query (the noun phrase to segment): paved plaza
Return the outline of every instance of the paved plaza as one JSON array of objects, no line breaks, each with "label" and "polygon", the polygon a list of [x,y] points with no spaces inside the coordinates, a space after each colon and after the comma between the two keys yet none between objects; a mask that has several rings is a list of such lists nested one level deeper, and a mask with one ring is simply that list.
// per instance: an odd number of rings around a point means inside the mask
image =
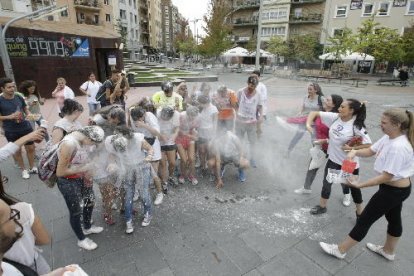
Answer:
[{"label": "paved plaza", "polygon": [[[367,250],[365,246],[366,241],[380,244],[385,240],[386,223],[384,218],[377,222],[363,241],[349,252],[343,261],[324,254],[318,245],[318,241],[339,242],[351,230],[355,222],[355,207],[343,207],[342,202],[342,191],[340,187],[333,187],[327,213],[320,216],[310,216],[309,209],[318,203],[322,184],[322,170],[317,174],[311,195],[296,195],[293,190],[303,185],[309,159],[310,137],[307,133],[287,159],[285,155],[287,146],[295,131],[292,127],[281,124],[277,118],[296,114],[307,91],[305,81],[282,79],[264,75],[264,83],[268,86],[269,112],[262,139],[258,143],[257,167],[247,170],[247,181],[242,184],[237,181],[237,169],[233,167],[228,168],[224,177],[224,188],[218,191],[209,179],[202,179],[197,187],[187,183],[171,189],[161,205],[154,208],[154,217],[149,227],[141,228],[142,212],[135,219],[135,233],[126,235],[124,220],[116,210],[116,224],[112,226],[105,225],[102,216],[100,192],[96,189],[97,203],[93,217],[95,224],[106,227],[104,232],[90,237],[100,246],[94,251],[85,251],[76,246],[76,238],[70,227],[68,213],[64,200],[57,188],[49,189],[34,176],[24,181],[10,159],[2,164],[1,170],[10,180],[6,187],[8,192],[20,199],[31,203],[52,236],[52,245],[43,247],[45,257],[54,268],[76,262],[90,275],[160,275],[244,275],[248,276],[267,275],[414,275],[414,196],[405,201],[403,212],[404,233],[399,245],[395,262],[389,262]],[[324,94],[338,94],[344,97],[368,101],[367,130],[375,142],[382,135],[379,126],[380,114],[389,107],[401,107],[414,112],[414,87],[377,86],[371,82],[368,86],[356,88],[350,84],[321,83]],[[219,75],[219,82],[212,83],[213,89],[220,83],[226,83],[230,89],[238,89],[246,84],[247,74],[228,73]],[[131,89],[127,104],[135,103],[140,97],[150,95],[159,89],[154,87]],[[54,100],[48,100],[43,109],[43,114],[51,123],[58,119]],[[373,176],[373,159],[366,159],[361,162],[361,177],[365,179]],[[78,97],[85,109],[80,121],[87,123],[86,97]],[[364,202],[368,201],[377,188],[363,189]],[[141,212],[141,205],[136,202],[136,206]],[[190,91],[193,83],[189,83]]]}]

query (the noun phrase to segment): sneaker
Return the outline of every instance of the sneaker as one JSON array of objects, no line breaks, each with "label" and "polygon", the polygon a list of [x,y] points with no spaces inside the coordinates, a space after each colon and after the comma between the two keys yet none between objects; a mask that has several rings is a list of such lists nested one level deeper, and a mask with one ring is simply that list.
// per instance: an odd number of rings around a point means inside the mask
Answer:
[{"label": "sneaker", "polygon": [[28,171],[27,170],[23,170],[22,173],[22,178],[25,179],[29,179],[30,177],[30,175]]},{"label": "sneaker", "polygon": [[126,234],[130,234],[133,233],[134,230],[132,220],[130,220],[126,222],[126,231],[125,229]]},{"label": "sneaker", "polygon": [[108,215],[109,214],[104,214],[104,219],[106,224],[109,225],[114,225],[115,223],[115,222],[112,216]]},{"label": "sneaker", "polygon": [[311,189],[307,189],[302,187],[303,188],[301,188],[294,190],[294,193],[299,194],[311,194],[312,192],[312,190]]},{"label": "sneaker", "polygon": [[163,201],[164,194],[161,192],[162,193],[157,193],[154,203],[154,205],[160,205]]},{"label": "sneaker", "polygon": [[92,250],[96,249],[98,247],[97,244],[90,239],[88,238],[84,238],[86,239],[77,242],[77,245],[82,248],[89,251]]},{"label": "sneaker", "polygon": [[243,169],[238,169],[238,175],[239,173],[238,177],[240,182],[245,182],[246,180],[246,178],[245,173]]},{"label": "sneaker", "polygon": [[134,193],[133,201],[135,202],[138,201],[139,197],[139,193],[135,192],[137,193]]},{"label": "sneaker", "polygon": [[223,178],[226,170],[226,166],[225,165],[221,165],[220,177]]},{"label": "sneaker", "polygon": [[146,214],[145,212],[144,218],[142,222],[142,226],[145,227],[149,225],[151,221],[152,217],[153,216],[149,215],[148,211]]},{"label": "sneaker", "polygon": [[184,184],[185,182],[185,178],[184,177],[180,175],[178,179],[178,181],[180,184]]},{"label": "sneaker", "polygon": [[211,173],[209,175],[209,180],[210,182],[214,182],[215,180],[215,175]]},{"label": "sneaker", "polygon": [[28,171],[30,174],[38,174],[38,169],[35,167],[34,167]]},{"label": "sneaker", "polygon": [[172,186],[176,186],[178,185],[178,181],[176,177],[169,177],[168,180],[168,184],[170,184]]},{"label": "sneaker", "polygon": [[343,205],[347,207],[351,205],[351,194],[345,194],[343,198],[343,202],[342,200]]},{"label": "sneaker", "polygon": [[327,212],[327,208],[326,207],[322,207],[319,205],[317,205],[310,210],[310,214],[315,215],[317,215],[322,214]]},{"label": "sneaker", "polygon": [[188,180],[189,178],[189,180],[192,184],[192,185],[196,186],[194,185],[198,185],[198,180],[193,176],[189,176]]},{"label": "sneaker", "polygon": [[377,245],[371,244],[373,243],[368,243],[366,244],[367,248],[376,253],[380,255],[386,259],[390,261],[394,261],[395,257],[395,254],[389,254],[385,252],[384,253],[383,246]]},{"label": "sneaker", "polygon": [[83,229],[83,231],[84,235],[97,234],[102,232],[103,231],[103,227],[93,226],[93,225],[88,229]]},{"label": "sneaker", "polygon": [[323,242],[319,242],[320,246],[326,253],[335,257],[339,259],[344,259],[346,255],[346,253],[341,253],[338,248],[338,245],[334,244],[328,244]]}]

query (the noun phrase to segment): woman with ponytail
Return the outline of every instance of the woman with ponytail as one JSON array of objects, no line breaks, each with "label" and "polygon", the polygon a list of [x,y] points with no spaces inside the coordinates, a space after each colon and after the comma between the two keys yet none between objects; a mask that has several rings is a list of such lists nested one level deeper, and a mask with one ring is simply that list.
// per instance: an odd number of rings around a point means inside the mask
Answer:
[{"label": "woman with ponytail", "polygon": [[[307,119],[306,126],[309,132],[313,132],[312,124],[318,116],[321,118],[322,123],[329,127],[329,137],[328,142],[329,144],[327,152],[329,157],[325,167],[320,203],[311,209],[310,213],[316,215],[326,213],[327,209],[327,204],[331,191],[332,181],[328,174],[331,170],[341,170],[342,164],[347,157],[346,152],[353,149],[362,149],[371,146],[371,140],[366,131],[364,122],[366,117],[366,109],[365,104],[353,99],[347,99],[342,102],[337,113],[329,112],[320,112],[316,111],[310,113]],[[360,189],[351,187],[351,192],[353,200],[356,206],[356,213],[357,217],[362,213],[362,195]],[[343,204],[346,206],[350,206],[350,195],[345,193]],[[359,163],[356,158],[356,167],[352,174],[359,175]]]},{"label": "woman with ponytail", "polygon": [[360,189],[366,187],[379,186],[378,190],[371,198],[353,229],[341,244],[328,244],[321,242],[320,245],[325,252],[340,259],[344,258],[347,251],[359,242],[365,237],[373,223],[384,215],[388,223],[386,240],[383,246],[367,243],[366,245],[368,249],[380,255],[389,261],[393,261],[395,257],[395,250],[398,242],[402,234],[402,223],[401,214],[403,203],[409,196],[411,191],[411,186],[410,177],[414,175],[414,122],[413,113],[406,110],[396,108],[385,111],[381,119],[381,128],[385,135],[378,141],[369,148],[357,150],[351,150],[348,154],[348,159],[353,159],[357,156],[362,157],[368,157],[376,155],[376,159],[374,165],[374,169],[378,175],[368,180],[359,182],[357,178],[349,178],[349,186]]}]

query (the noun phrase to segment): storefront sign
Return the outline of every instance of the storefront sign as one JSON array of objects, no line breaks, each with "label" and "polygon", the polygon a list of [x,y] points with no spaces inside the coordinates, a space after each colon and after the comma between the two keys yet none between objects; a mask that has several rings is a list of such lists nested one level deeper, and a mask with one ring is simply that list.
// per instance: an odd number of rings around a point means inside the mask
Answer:
[{"label": "storefront sign", "polygon": [[89,40],[86,38],[64,36],[52,38],[53,37],[26,37],[21,36],[17,37],[12,37],[6,38],[6,44],[10,57],[90,57],[89,48]]}]

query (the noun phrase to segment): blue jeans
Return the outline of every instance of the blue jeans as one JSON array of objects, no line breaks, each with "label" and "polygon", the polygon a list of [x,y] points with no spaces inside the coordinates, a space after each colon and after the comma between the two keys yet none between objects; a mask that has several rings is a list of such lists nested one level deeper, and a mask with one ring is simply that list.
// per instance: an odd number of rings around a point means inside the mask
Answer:
[{"label": "blue jeans", "polygon": [[89,111],[89,116],[93,116],[93,115],[97,110],[101,108],[101,107],[100,103],[95,104],[93,103],[88,103]]},{"label": "blue jeans", "polygon": [[[296,133],[290,142],[289,146],[288,147],[288,151],[291,152],[297,144],[303,137],[307,131],[306,126],[307,125],[301,124],[298,129]],[[314,132],[315,134],[315,128],[314,131],[311,135],[311,144],[315,137]]]},{"label": "blue jeans", "polygon": [[85,236],[82,229],[81,224],[81,214],[83,217],[83,222],[85,230],[91,228],[91,220],[95,199],[92,187],[85,187],[84,182],[82,178],[69,179],[62,177],[58,177],[57,184],[59,189],[64,198],[69,211],[70,217],[70,224],[79,241],[85,239]]},{"label": "blue jeans", "polygon": [[125,210],[125,220],[128,221],[132,220],[133,204],[133,199],[135,191],[135,185],[138,185],[137,189],[140,195],[141,201],[143,205],[144,214],[148,212],[151,216],[152,212],[152,205],[151,198],[149,190],[149,186],[151,181],[150,164],[145,164],[138,166],[140,167],[128,170],[127,169],[127,173],[124,177],[123,181],[123,185],[125,192],[125,200],[124,204]]}]

